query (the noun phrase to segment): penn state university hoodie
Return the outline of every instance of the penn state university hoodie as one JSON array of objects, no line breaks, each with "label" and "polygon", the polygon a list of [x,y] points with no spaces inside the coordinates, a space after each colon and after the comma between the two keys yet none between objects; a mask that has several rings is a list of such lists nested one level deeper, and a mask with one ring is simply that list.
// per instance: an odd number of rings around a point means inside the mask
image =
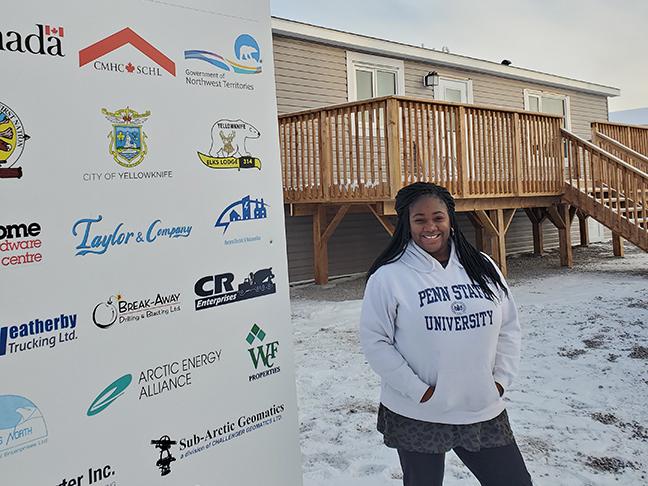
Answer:
[{"label": "penn state university hoodie", "polygon": [[[381,378],[381,402],[389,409],[404,416],[428,422],[451,424],[469,424],[489,420],[500,414],[506,406],[499,395],[495,381],[507,390],[518,370],[521,332],[515,304],[510,293],[508,297],[498,288],[492,287],[498,299],[493,301],[486,298],[478,285],[472,283],[452,247],[449,260],[445,268],[434,258],[410,240],[403,256],[395,262],[380,267],[369,279],[365,291],[360,324],[360,341],[369,364]],[[426,403],[419,403],[429,386],[436,387],[432,396]]]}]

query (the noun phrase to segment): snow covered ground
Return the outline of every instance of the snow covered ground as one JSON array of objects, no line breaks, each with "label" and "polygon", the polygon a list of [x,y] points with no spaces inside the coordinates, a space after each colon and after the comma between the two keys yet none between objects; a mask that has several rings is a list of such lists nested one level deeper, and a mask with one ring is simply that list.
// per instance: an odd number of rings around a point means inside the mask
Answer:
[{"label": "snow covered ground", "polygon": [[[626,259],[612,259],[610,244],[599,244],[576,251],[574,270],[560,269],[555,254],[540,259],[529,256],[509,259],[511,288],[519,307],[523,329],[523,349],[520,375],[508,393],[508,412],[518,442],[536,485],[648,485],[648,254],[626,247]],[[357,335],[362,279],[339,280],[322,289],[314,286],[293,289],[292,307],[296,352],[304,478],[304,486],[400,486],[401,474],[396,451],[386,448],[374,426],[380,381],[368,366],[360,350]],[[446,455],[446,485],[479,485],[453,453]]]}]

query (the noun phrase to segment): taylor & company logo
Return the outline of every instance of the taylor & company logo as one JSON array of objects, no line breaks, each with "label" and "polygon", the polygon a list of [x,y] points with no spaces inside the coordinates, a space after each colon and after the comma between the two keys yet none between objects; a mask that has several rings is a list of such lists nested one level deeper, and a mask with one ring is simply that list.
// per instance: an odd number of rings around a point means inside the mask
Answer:
[{"label": "taylor & company logo", "polygon": [[195,305],[196,311],[271,294],[276,293],[276,286],[273,280],[275,276],[272,272],[272,267],[253,272],[234,288],[234,284],[235,277],[233,273],[225,273],[207,276],[200,279],[195,283],[194,290],[196,296]]},{"label": "taylor & company logo", "polygon": [[[127,27],[79,51],[79,68],[92,64],[92,68],[96,71],[104,73],[114,73],[132,76],[162,77],[165,71],[172,76],[176,75],[175,63],[164,54],[134,31]],[[139,51],[151,61],[151,63],[141,64],[124,58],[125,56],[118,58],[114,56],[104,59],[111,53],[126,45],[130,45]]]},{"label": "taylor & company logo", "polygon": [[233,416],[215,425],[199,431],[187,434],[178,434],[173,437],[181,437],[173,440],[170,435],[163,435],[159,438],[150,441],[150,445],[156,449],[155,464],[163,477],[171,473],[171,464],[177,461],[181,462],[202,453],[214,451],[218,446],[274,424],[282,420],[285,409],[285,403],[271,405],[265,409]]},{"label": "taylor & company logo", "polygon": [[204,165],[212,169],[245,169],[254,168],[261,169],[261,160],[250,153],[247,147],[247,141],[260,138],[260,133],[254,126],[247,122],[240,119],[234,120],[226,119],[222,119],[213,124],[211,131],[211,144],[208,155],[198,151],[198,157]]},{"label": "taylor & company logo", "polygon": [[13,355],[24,352],[41,351],[54,348],[59,344],[66,344],[76,340],[77,314],[61,314],[51,317],[35,318],[27,322],[18,323],[0,327],[0,357],[7,355]]},{"label": "taylor & company logo", "polygon": [[[101,255],[116,246],[126,246],[130,244],[136,244],[145,245],[157,243],[162,240],[184,238],[189,237],[192,229],[191,225],[179,226],[167,226],[158,218],[140,230],[129,231],[124,223],[120,222],[115,226],[102,223],[104,217],[100,215],[95,218],[84,218],[76,221],[72,227],[72,235],[80,240],[76,248],[75,256],[84,256],[90,254]],[[107,228],[109,232],[102,232]]]},{"label": "taylor & company logo", "polygon": [[[186,60],[192,61],[192,68],[185,69],[185,84],[193,86],[228,90],[233,89],[251,91],[256,88],[252,82],[240,82],[237,75],[253,75],[262,73],[262,61],[260,45],[252,35],[244,33],[238,36],[233,43],[233,56],[223,55],[213,51],[204,49],[193,49],[184,51],[184,56]],[[193,66],[202,66],[202,70],[194,70]]]},{"label": "taylor & company logo", "polygon": [[62,46],[62,40],[65,35],[65,29],[61,26],[53,26],[45,24],[36,24],[35,28],[36,32],[25,34],[14,30],[0,31],[0,51],[19,53],[23,54],[44,55],[54,57],[64,57]]},{"label": "taylor & company logo", "polygon": [[[256,220],[266,219],[269,205],[261,198],[254,199],[248,195],[230,204],[220,213],[214,226],[217,228],[223,228],[223,236],[226,233],[230,225],[241,226],[247,226],[246,223]],[[261,236],[257,235],[250,235],[241,237],[229,238],[224,240],[225,245],[255,242],[261,240]]]},{"label": "taylor & company logo", "polygon": [[0,179],[17,178],[21,178],[23,175],[22,167],[17,167],[16,164],[22,155],[25,146],[25,142],[30,138],[26,133],[23,125],[20,119],[14,111],[6,105],[0,102]]},{"label": "taylor & company logo", "polygon": [[14,224],[0,225],[0,267],[13,267],[36,263],[40,263],[44,258],[40,252],[42,242],[39,237],[41,232],[41,227],[39,223],[33,222],[31,223],[18,223]]},{"label": "taylor & company logo", "polygon": [[28,449],[45,444],[48,439],[48,432],[45,419],[39,408],[30,400],[22,396],[14,395],[0,395],[0,458],[5,458],[12,455],[18,454]]},{"label": "taylor & company logo", "polygon": [[275,366],[277,357],[279,345],[279,341],[266,340],[267,334],[255,323],[250,330],[245,340],[252,347],[248,348],[248,352],[255,371],[256,372],[249,376],[249,382],[254,381],[280,372],[280,366]]},{"label": "taylor & company logo", "polygon": [[132,322],[163,316],[167,316],[173,313],[181,310],[181,293],[157,293],[150,297],[138,299],[128,299],[125,295],[121,294],[112,295],[105,301],[100,302],[94,307],[92,315],[93,321],[97,327],[104,329],[108,328],[118,322],[120,324]]}]

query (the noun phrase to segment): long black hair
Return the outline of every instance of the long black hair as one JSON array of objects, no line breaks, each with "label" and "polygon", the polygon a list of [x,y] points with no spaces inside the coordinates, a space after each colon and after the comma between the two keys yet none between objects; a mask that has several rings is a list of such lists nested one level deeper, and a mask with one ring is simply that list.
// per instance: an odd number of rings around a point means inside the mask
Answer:
[{"label": "long black hair", "polygon": [[428,182],[416,182],[400,189],[396,196],[395,207],[398,217],[396,229],[387,247],[374,262],[367,273],[367,279],[383,265],[396,261],[403,255],[411,238],[411,234],[409,218],[411,205],[422,197],[435,197],[446,205],[450,221],[452,242],[459,260],[472,282],[479,285],[482,291],[490,300],[494,300],[496,296],[489,284],[493,284],[498,287],[508,296],[508,291],[493,263],[476,249],[465,237],[457,224],[454,198],[446,188]]}]

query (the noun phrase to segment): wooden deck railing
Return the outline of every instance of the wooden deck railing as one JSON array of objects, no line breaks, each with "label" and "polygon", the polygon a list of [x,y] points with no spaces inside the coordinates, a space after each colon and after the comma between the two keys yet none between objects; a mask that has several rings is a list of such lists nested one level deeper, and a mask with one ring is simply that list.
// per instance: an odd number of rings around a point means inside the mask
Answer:
[{"label": "wooden deck railing", "polygon": [[648,172],[648,157],[626,146],[612,138],[594,130],[592,132],[592,143],[600,147],[609,153],[626,162],[644,172]]},{"label": "wooden deck railing", "polygon": [[402,97],[386,97],[279,116],[279,128],[285,202],[326,202],[377,201],[393,199],[398,189],[414,181],[429,181],[444,185],[458,198],[557,195],[562,192],[564,181],[560,126],[561,118],[556,116],[471,105],[464,105]]},{"label": "wooden deck railing", "polygon": [[618,123],[606,122],[594,122],[591,124],[592,132],[597,132],[607,136],[619,142],[629,148],[645,156],[648,156],[648,127],[632,125],[626,125]]}]

